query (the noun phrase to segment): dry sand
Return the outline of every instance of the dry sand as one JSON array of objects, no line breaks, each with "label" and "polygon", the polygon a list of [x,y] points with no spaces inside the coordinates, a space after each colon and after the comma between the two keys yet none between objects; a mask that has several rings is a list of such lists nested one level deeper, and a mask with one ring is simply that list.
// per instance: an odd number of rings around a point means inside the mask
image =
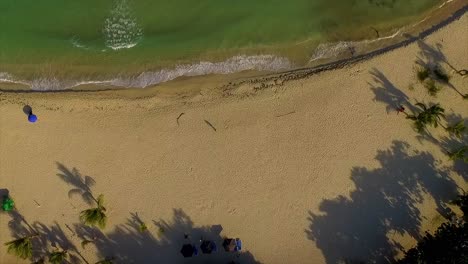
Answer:
[{"label": "dry sand", "polygon": [[[423,41],[341,69],[326,72],[263,90],[257,90],[246,84],[224,93],[208,85],[197,93],[165,93],[158,90],[88,93],[0,94],[0,189],[7,189],[15,200],[17,209],[33,227],[60,246],[76,253],[66,240],[70,240],[91,264],[103,256],[116,256],[119,263],[221,263],[238,258],[246,263],[338,263],[344,259],[369,260],[381,263],[401,255],[398,250],[413,246],[418,235],[435,227],[443,221],[444,204],[461,188],[467,190],[467,166],[449,161],[441,148],[449,143],[442,128],[429,129],[435,139],[420,138],[404,115],[393,111],[397,103],[440,102],[449,116],[468,117],[468,104],[451,88],[445,87],[436,98],[430,97],[416,80],[414,70],[418,57],[426,61],[439,57],[421,55],[422,48],[439,50],[450,64],[459,69],[468,69],[468,14],[436,32]],[[78,174],[90,176],[97,182],[91,189],[94,195],[104,194],[110,222],[104,231],[108,238],[96,232],[96,243],[82,250],[79,237],[87,231],[79,226],[78,212],[88,207],[80,195],[68,195],[73,186],[66,183],[56,174]],[[185,260],[178,252],[183,243],[183,232],[190,233],[194,242],[202,235],[216,240],[224,236],[242,238],[244,253],[239,255],[222,253]],[[12,216],[2,212],[0,216],[0,240],[2,244],[21,232],[20,221],[11,221]],[[457,75],[442,61],[442,66],[450,73],[452,86],[467,94],[468,80]],[[30,104],[40,120],[34,124],[28,123],[22,109],[25,104]],[[0,248],[0,263],[29,263],[6,254],[6,246]],[[131,213],[137,213],[150,229],[144,234],[137,231]],[[194,86],[204,87],[195,77]]]}]

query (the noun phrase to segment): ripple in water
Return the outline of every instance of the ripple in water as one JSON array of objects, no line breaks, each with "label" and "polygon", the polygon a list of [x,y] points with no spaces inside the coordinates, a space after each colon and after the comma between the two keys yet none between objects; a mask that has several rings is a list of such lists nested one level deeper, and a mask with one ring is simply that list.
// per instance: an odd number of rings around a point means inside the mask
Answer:
[{"label": "ripple in water", "polygon": [[114,50],[126,48],[130,48],[136,46],[141,39],[143,35],[142,28],[138,25],[137,20],[133,15],[127,0],[116,0],[115,4],[113,8],[110,13],[110,16],[105,20],[103,32],[104,34],[106,46]]}]

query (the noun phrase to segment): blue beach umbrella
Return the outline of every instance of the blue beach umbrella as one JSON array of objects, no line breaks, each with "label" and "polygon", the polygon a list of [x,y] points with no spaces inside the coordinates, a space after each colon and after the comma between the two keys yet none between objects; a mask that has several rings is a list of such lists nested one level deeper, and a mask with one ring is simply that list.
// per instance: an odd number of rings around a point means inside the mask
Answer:
[{"label": "blue beach umbrella", "polygon": [[36,122],[37,120],[37,116],[33,114],[29,114],[31,115],[28,115],[28,121],[32,123]]}]

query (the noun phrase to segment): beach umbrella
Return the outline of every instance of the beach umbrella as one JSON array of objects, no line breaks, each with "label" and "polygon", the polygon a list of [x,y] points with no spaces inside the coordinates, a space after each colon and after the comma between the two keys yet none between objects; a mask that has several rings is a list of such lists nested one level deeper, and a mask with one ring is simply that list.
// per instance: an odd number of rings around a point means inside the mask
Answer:
[{"label": "beach umbrella", "polygon": [[31,113],[32,114],[28,115],[28,121],[32,123],[36,122],[37,120],[37,116]]},{"label": "beach umbrella", "polygon": [[202,241],[200,248],[203,253],[206,254],[210,254],[217,251],[217,247],[215,243],[213,241],[207,240],[203,240],[205,241]]},{"label": "beach umbrella", "polygon": [[185,258],[192,257],[195,253],[196,255],[196,249],[193,245],[189,244],[184,244],[180,252]]},{"label": "beach umbrella", "polygon": [[236,245],[235,239],[227,238],[225,240],[224,238],[223,244],[223,248],[224,248],[226,252],[231,252],[235,251]]}]

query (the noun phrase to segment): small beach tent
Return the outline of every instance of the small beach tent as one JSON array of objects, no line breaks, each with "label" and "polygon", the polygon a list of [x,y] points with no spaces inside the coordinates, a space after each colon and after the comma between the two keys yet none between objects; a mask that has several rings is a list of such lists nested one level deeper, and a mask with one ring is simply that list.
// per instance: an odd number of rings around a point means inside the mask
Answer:
[{"label": "small beach tent", "polygon": [[13,210],[14,206],[14,201],[10,198],[8,196],[4,196],[3,199],[2,203],[2,207],[3,211],[8,211],[6,212]]},{"label": "small beach tent", "polygon": [[197,251],[196,247],[191,244],[184,244],[180,252],[185,258],[192,257],[194,255],[198,255],[198,251]]},{"label": "small beach tent", "polygon": [[211,254],[213,252],[217,252],[217,246],[213,241],[207,240],[203,240],[200,247],[201,251],[205,254]]}]

